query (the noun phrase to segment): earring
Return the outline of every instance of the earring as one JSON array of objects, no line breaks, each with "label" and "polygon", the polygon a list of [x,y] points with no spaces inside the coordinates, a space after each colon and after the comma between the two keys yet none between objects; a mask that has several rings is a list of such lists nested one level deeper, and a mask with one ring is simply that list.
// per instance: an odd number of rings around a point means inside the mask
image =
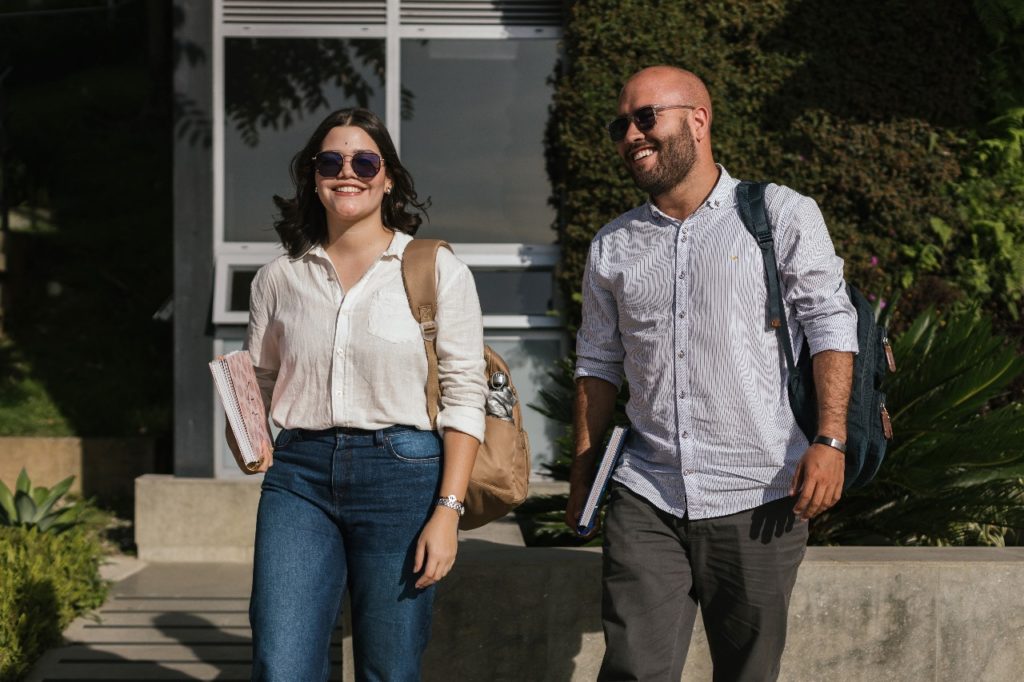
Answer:
[{"label": "earring", "polygon": [[392,188],[393,187],[389,186],[385,188],[385,194],[390,195]]}]

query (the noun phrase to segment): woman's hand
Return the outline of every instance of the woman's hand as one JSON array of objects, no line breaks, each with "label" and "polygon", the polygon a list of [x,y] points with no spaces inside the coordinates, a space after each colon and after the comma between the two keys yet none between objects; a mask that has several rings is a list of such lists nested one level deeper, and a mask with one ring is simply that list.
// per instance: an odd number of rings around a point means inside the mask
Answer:
[{"label": "woman's hand", "polygon": [[226,424],[225,429],[225,435],[229,448],[233,455],[237,464],[242,472],[248,475],[259,473],[265,473],[273,463],[273,448],[270,446],[265,446],[261,463],[258,469],[251,470],[246,467],[230,424]]},{"label": "woman's hand", "polygon": [[457,512],[447,507],[437,506],[420,535],[417,544],[413,569],[415,573],[423,572],[415,584],[416,589],[424,589],[444,578],[450,571],[454,564],[457,552],[459,516]]}]

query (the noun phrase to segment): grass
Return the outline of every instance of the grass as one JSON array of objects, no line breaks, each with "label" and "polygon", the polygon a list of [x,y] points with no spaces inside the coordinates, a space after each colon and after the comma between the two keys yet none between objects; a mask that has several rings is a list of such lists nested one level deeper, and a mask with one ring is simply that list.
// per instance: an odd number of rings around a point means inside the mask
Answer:
[{"label": "grass", "polygon": [[0,339],[0,367],[7,368],[0,380],[0,436],[73,436],[74,430],[44,386],[33,374],[30,363],[23,357],[10,339]]}]

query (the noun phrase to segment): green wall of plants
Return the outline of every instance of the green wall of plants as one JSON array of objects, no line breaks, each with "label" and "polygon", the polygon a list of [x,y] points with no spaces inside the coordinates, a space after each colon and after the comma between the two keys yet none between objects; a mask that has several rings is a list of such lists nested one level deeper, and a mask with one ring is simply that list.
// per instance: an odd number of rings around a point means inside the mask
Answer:
[{"label": "green wall of plants", "polygon": [[571,304],[567,313],[570,325],[578,323],[578,292],[587,246],[594,233],[611,218],[644,200],[625,173],[602,126],[615,114],[617,93],[627,77],[644,66],[663,63],[689,67],[706,81],[715,104],[712,140],[717,159],[736,177],[783,183],[819,201],[850,280],[881,303],[901,295],[898,311],[908,320],[929,303],[976,299],[1012,326],[1024,281],[1024,222],[1019,203],[1024,197],[1024,168],[1020,152],[1024,131],[1020,69],[1024,13],[1015,0],[959,1],[881,0],[841,3],[824,0],[725,0],[717,1],[590,0],[568,4],[563,60],[555,80],[555,98],[547,134],[549,171],[558,218],[556,228],[563,255],[559,278]]}]

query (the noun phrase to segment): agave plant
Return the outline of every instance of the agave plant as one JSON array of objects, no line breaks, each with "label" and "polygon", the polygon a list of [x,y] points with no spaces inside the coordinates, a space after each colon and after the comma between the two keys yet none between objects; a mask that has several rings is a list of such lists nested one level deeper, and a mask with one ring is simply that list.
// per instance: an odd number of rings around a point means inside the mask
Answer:
[{"label": "agave plant", "polygon": [[[875,480],[863,488],[847,491],[838,505],[811,523],[811,544],[943,545],[1024,543],[1024,406],[1012,403],[996,407],[1014,380],[1024,372],[1024,359],[1007,340],[993,333],[989,319],[976,311],[958,312],[945,317],[926,310],[892,344],[899,372],[891,375],[885,388],[896,435]],[[571,438],[568,434],[572,397],[571,365],[566,361],[553,372],[554,388],[541,394],[542,404],[531,407],[568,427],[554,465],[548,467],[554,477],[565,480],[571,455]],[[523,524],[541,544],[575,544],[574,535],[560,522],[566,496],[530,500],[521,510],[531,516]],[[623,419],[621,395],[615,420]]]},{"label": "agave plant", "polygon": [[893,347],[899,369],[885,386],[896,436],[874,482],[863,488],[847,492],[842,502],[814,522],[811,528],[812,542],[823,544],[908,544],[939,545],[1020,543],[1024,517],[1024,406],[1014,403],[993,407],[1005,397],[1012,382],[1024,372],[1024,359],[1009,341],[993,333],[989,319],[973,310],[943,318],[928,310],[896,339]]},{"label": "agave plant", "polygon": [[23,467],[17,479],[14,493],[0,480],[0,525],[35,527],[42,532],[61,532],[82,522],[82,507],[76,503],[58,508],[57,504],[70,488],[75,477],[66,478],[50,489],[42,486],[33,488],[26,471]]}]

